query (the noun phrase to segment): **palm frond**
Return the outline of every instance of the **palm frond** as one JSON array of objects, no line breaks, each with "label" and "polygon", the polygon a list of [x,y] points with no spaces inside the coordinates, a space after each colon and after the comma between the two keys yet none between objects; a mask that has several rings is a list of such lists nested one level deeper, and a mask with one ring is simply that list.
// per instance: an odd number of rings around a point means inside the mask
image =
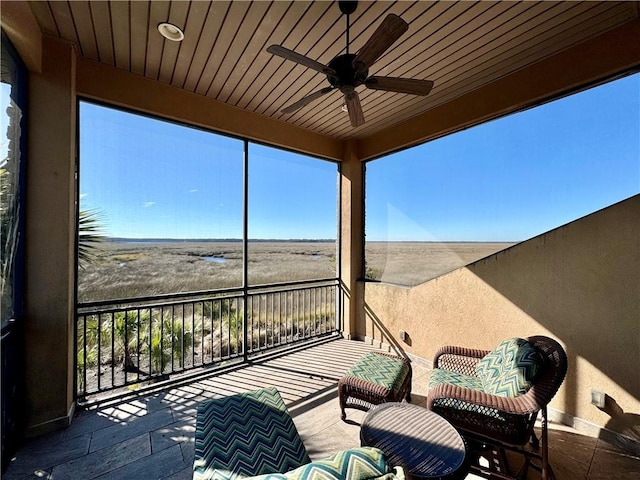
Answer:
[{"label": "palm frond", "polygon": [[104,215],[98,210],[84,210],[79,212],[78,225],[78,257],[80,268],[95,261],[99,248],[98,244],[106,239],[104,231]]}]

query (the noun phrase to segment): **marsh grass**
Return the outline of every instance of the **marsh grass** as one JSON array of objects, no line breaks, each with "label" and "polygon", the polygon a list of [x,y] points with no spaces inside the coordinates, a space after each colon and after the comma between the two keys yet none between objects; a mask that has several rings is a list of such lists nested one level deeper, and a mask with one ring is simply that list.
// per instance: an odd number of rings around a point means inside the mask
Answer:
[{"label": "marsh grass", "polygon": [[366,263],[366,278],[389,283],[411,286],[418,285],[512,246],[514,243],[500,242],[367,242],[365,247]]},{"label": "marsh grass", "polygon": [[[165,294],[235,287],[242,286],[242,243],[238,242],[120,242],[108,241],[100,245],[100,252],[96,253],[93,263],[78,272],[78,303],[104,300],[151,296]],[[336,242],[250,242],[248,248],[248,269],[249,283],[254,285],[322,278],[332,278],[336,276]],[[223,263],[207,261],[206,256],[224,259]]]},{"label": "marsh grass", "polygon": [[[82,303],[94,301],[138,297],[242,286],[242,242],[124,242],[107,241],[100,244],[99,251],[94,253],[94,261],[78,272],[78,302]],[[412,286],[429,280],[509,247],[514,243],[500,242],[366,242],[366,277],[375,280]],[[284,242],[250,242],[248,248],[248,276],[250,285],[255,285],[320,278],[336,277],[336,242]],[[204,260],[207,256],[225,260],[221,263]]]}]

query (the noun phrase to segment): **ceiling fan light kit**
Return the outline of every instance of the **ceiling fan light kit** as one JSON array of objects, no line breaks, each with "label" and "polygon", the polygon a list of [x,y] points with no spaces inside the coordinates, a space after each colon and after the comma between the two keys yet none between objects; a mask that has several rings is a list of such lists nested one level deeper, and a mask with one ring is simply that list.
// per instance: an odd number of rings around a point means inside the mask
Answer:
[{"label": "ceiling fan light kit", "polygon": [[325,74],[330,85],[306,96],[281,110],[282,113],[291,114],[335,89],[340,90],[344,97],[344,101],[353,127],[359,127],[366,122],[356,87],[363,85],[370,89],[417,95],[428,95],[434,83],[429,80],[375,76],[369,77],[369,68],[408,30],[408,24],[395,14],[388,14],[369,39],[356,54],[349,53],[349,15],[357,9],[357,1],[338,1],[340,9],[347,19],[345,53],[337,56],[326,65],[279,45],[272,45],[267,48],[267,52]]}]

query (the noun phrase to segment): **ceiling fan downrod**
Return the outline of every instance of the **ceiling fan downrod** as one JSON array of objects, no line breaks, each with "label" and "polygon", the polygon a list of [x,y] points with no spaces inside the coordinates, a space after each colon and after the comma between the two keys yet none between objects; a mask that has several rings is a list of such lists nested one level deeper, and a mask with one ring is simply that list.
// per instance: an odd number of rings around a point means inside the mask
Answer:
[{"label": "ceiling fan downrod", "polygon": [[349,54],[349,45],[350,41],[349,37],[350,25],[350,14],[354,13],[357,8],[358,1],[354,1],[340,0],[338,3],[340,11],[346,16],[346,43],[345,54]]},{"label": "ceiling fan downrod", "polygon": [[349,16],[347,13],[346,18],[346,30],[345,34],[346,36],[346,41],[345,54],[348,55],[349,53],[349,31],[350,27]]}]

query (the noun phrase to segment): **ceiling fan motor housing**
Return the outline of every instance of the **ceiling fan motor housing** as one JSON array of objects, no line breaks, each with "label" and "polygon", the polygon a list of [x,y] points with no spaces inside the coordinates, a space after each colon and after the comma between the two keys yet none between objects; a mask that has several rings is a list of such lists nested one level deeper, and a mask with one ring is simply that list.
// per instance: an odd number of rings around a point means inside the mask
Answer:
[{"label": "ceiling fan motor housing", "polygon": [[336,57],[328,64],[328,67],[333,70],[336,74],[327,74],[327,79],[332,86],[339,89],[345,86],[356,87],[363,84],[368,76],[368,70],[362,62],[358,62],[357,68],[354,68],[353,61],[356,56],[355,54],[344,54]]},{"label": "ceiling fan motor housing", "polygon": [[340,0],[338,3],[340,9],[343,14],[348,15],[354,13],[357,8],[359,2],[355,1]]}]

